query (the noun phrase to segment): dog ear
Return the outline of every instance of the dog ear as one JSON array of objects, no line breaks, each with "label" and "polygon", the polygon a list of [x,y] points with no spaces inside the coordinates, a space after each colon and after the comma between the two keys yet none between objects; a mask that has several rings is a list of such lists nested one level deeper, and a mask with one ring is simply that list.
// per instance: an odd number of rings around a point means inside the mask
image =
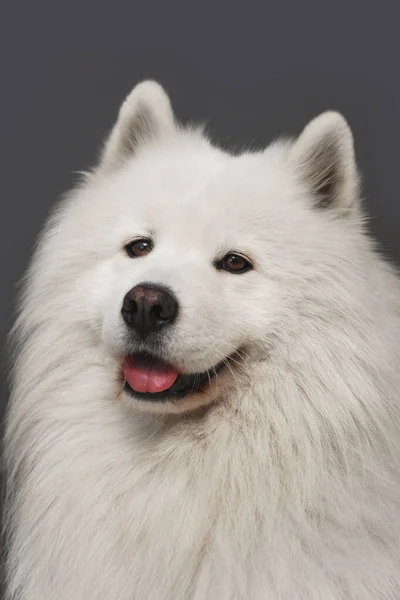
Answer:
[{"label": "dog ear", "polygon": [[153,81],[145,81],[135,86],[121,106],[117,120],[104,146],[99,166],[100,170],[112,170],[120,166],[135,153],[138,148],[151,140],[157,139],[174,132],[175,128],[174,116],[169,98],[163,88],[157,83]]},{"label": "dog ear", "polygon": [[358,204],[359,184],[359,178],[355,159],[353,138],[350,128],[343,116],[336,112],[325,112],[313,120],[308,124],[290,149],[290,157],[301,180],[311,192],[315,208],[334,208],[343,213],[348,213]]}]

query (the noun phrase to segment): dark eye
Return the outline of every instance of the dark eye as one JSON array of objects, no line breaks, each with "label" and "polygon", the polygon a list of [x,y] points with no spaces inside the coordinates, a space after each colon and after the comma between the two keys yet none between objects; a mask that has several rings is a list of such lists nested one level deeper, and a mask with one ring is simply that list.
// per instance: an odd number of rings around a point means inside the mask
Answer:
[{"label": "dark eye", "polygon": [[142,257],[148,254],[152,251],[153,247],[153,243],[148,239],[142,238],[144,239],[138,239],[131,242],[126,245],[125,249],[128,255],[132,258],[137,258]]},{"label": "dark eye", "polygon": [[221,260],[216,263],[217,269],[227,271],[231,273],[240,274],[244,273],[254,268],[249,259],[239,254],[229,253]]}]

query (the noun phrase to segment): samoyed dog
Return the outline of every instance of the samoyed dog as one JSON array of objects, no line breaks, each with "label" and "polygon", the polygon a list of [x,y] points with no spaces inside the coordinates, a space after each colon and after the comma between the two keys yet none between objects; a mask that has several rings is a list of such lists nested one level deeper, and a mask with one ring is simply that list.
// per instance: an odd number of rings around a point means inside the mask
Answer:
[{"label": "samoyed dog", "polygon": [[230,155],[213,146],[199,129],[178,126],[167,95],[158,84],[146,81],[135,87],[122,106],[97,165],[56,209],[45,228],[26,279],[14,332],[13,383],[5,437],[7,480],[6,524],[8,533],[7,599],[21,600],[400,600],[400,284],[393,268],[380,257],[365,232],[351,130],[342,116],[330,111],[311,121],[297,139],[276,141],[264,151]]}]

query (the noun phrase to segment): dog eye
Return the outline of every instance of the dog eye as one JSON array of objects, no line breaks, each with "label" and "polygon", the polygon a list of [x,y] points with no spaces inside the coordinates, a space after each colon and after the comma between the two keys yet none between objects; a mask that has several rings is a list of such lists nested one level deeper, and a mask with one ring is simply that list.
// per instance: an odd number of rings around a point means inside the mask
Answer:
[{"label": "dog eye", "polygon": [[244,273],[254,268],[249,259],[239,254],[231,253],[225,255],[222,259],[216,263],[216,268],[220,270],[224,270],[231,273],[240,274]]},{"label": "dog eye", "polygon": [[148,254],[152,251],[153,247],[153,243],[148,239],[143,238],[132,241],[125,246],[125,250],[129,257],[133,258],[137,258],[142,257]]}]

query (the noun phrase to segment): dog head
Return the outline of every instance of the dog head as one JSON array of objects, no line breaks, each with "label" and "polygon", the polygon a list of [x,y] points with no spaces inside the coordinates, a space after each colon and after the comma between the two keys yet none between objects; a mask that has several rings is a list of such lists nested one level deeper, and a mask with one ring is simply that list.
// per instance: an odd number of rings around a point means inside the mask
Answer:
[{"label": "dog head", "polygon": [[182,129],[175,121],[169,99],[162,88],[152,81],[137,85],[123,104],[116,123],[104,147],[99,164],[73,198],[68,209],[75,254],[87,263],[76,289],[76,301],[87,325],[100,336],[102,344],[117,361],[123,377],[123,398],[131,404],[150,411],[184,411],[218,400],[230,386],[239,385],[250,360],[264,360],[273,344],[301,319],[302,310],[337,294],[337,281],[330,280],[333,270],[338,270],[358,224],[358,181],[350,128],[338,113],[325,113],[310,123],[296,141],[278,141],[263,151],[233,156],[214,147],[198,129]]}]

